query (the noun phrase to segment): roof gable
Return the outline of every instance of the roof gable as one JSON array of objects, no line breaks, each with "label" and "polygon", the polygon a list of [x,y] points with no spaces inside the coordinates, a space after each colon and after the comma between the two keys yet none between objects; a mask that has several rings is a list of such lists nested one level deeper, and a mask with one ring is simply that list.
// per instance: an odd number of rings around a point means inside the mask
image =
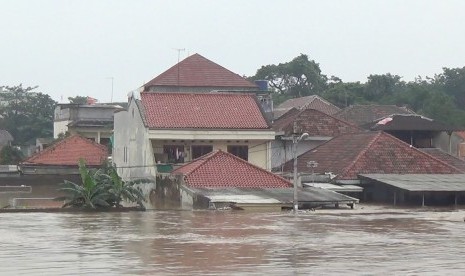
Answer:
[{"label": "roof gable", "polygon": [[288,188],[293,186],[290,182],[274,174],[245,161],[229,153],[219,150],[203,156],[173,171],[172,174],[184,174],[185,182],[188,186],[195,188]]},{"label": "roof gable", "polygon": [[222,93],[141,93],[141,98],[146,126],[150,128],[157,128],[216,129],[268,129],[271,127],[264,116],[261,108],[253,94]]},{"label": "roof gable", "polygon": [[405,107],[400,107],[393,105],[352,105],[336,113],[335,116],[346,121],[349,121],[359,125],[365,124],[390,115],[397,114],[415,114],[414,112]]},{"label": "roof gable", "polygon": [[[358,174],[366,174],[379,173],[388,174],[392,173],[401,174],[440,174],[461,173],[459,170],[423,152],[384,132],[361,132],[361,133],[341,135],[305,153],[298,157],[298,170],[302,172],[310,170],[306,167],[307,161],[314,161],[318,162],[318,167],[313,170],[318,173],[322,173],[331,172],[337,175],[337,179],[357,179]],[[290,171],[292,167],[292,160],[285,164],[285,169]]]},{"label": "roof gable", "polygon": [[315,109],[327,114],[332,115],[341,110],[336,106],[322,98],[316,95],[312,95],[310,96],[290,99],[286,101],[281,104],[275,109],[277,116],[274,118],[278,118],[288,110],[292,108],[296,108],[301,110],[306,109]]},{"label": "roof gable", "polygon": [[22,164],[33,165],[67,165],[78,166],[78,162],[82,158],[86,161],[86,165],[91,166],[96,166],[101,165],[104,160],[108,157],[108,151],[106,147],[78,135],[73,135],[53,144],[44,150],[35,154],[24,161]]},{"label": "roof gable", "polygon": [[311,136],[321,136],[334,137],[343,134],[361,132],[360,128],[350,123],[346,122],[317,110],[311,109],[306,109],[296,113],[293,109],[277,120],[272,124],[275,131],[282,131],[287,135],[293,132],[294,122],[301,133],[307,132]]},{"label": "roof gable", "polygon": [[231,88],[235,87],[242,88],[249,88],[258,89],[258,86],[235,73],[213,62],[198,54],[194,54],[186,58],[159,75],[144,85],[146,91],[148,87],[155,86],[170,86],[193,87],[226,87]]}]

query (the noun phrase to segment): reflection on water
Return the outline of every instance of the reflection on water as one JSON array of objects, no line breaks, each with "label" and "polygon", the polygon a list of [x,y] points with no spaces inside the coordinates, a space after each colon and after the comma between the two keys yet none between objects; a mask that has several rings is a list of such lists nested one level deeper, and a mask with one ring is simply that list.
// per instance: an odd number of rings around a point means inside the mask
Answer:
[{"label": "reflection on water", "polygon": [[322,213],[316,212],[302,213],[296,216],[291,213],[277,213],[155,211],[151,212],[86,214],[37,214],[0,214],[0,245],[1,275],[33,274],[38,275],[79,275],[86,274],[119,275],[134,274],[138,275],[233,274],[263,275],[328,274],[443,274],[448,273],[457,274],[465,270],[465,264],[462,259],[465,251],[465,225],[463,221],[442,219],[427,212],[375,213],[360,214],[352,213]]}]

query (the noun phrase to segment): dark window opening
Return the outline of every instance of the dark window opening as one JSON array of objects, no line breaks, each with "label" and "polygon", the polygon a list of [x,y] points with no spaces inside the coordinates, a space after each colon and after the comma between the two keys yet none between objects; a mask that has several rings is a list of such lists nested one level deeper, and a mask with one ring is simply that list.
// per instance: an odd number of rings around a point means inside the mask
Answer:
[{"label": "dark window opening", "polygon": [[192,150],[192,159],[195,159],[200,157],[204,155],[213,151],[213,146],[209,145],[193,145],[191,146]]},{"label": "dark window opening", "polygon": [[184,150],[184,146],[180,145],[164,145],[163,148],[163,152],[165,156],[168,163],[183,163],[184,161],[185,154]]},{"label": "dark window opening", "polygon": [[244,145],[229,145],[227,148],[228,152],[246,161],[248,161],[248,146]]}]

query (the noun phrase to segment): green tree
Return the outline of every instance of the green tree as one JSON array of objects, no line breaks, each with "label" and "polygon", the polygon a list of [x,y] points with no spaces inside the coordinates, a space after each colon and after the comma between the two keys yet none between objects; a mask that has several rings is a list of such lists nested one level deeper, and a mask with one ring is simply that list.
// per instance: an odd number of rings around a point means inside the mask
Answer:
[{"label": "green tree", "polygon": [[68,97],[68,101],[69,100],[71,104],[87,104],[87,96],[76,96],[74,97]]},{"label": "green tree", "polygon": [[51,99],[49,95],[38,92],[33,92],[37,87],[24,87],[21,85],[11,87],[9,86],[4,86],[0,93],[0,99],[4,103],[0,105],[0,128],[5,129],[11,133],[14,139],[15,145],[23,145],[32,140],[39,137],[51,137],[53,134],[53,120],[55,101]]},{"label": "green tree", "polygon": [[4,146],[0,151],[0,165],[9,165],[18,164],[23,158],[24,157],[21,151],[14,147],[10,146]]},{"label": "green tree", "polygon": [[369,101],[378,102],[393,96],[392,95],[396,92],[404,87],[405,83],[401,81],[401,77],[397,75],[392,75],[389,73],[382,75],[372,75],[368,76],[368,80],[365,85],[365,89],[364,93],[365,95],[365,99]]},{"label": "green tree", "polygon": [[291,97],[300,97],[315,94],[320,94],[325,89],[327,82],[327,77],[321,73],[321,70],[318,63],[312,60],[309,60],[307,55],[301,54],[289,62],[284,63],[262,66],[250,80],[268,80],[269,83],[274,92],[280,94],[285,94]]},{"label": "green tree", "polygon": [[465,110],[465,67],[459,68],[448,68],[444,67],[442,74],[435,75],[434,79],[434,83],[440,86],[444,89],[444,93],[454,98],[456,104],[459,109]]},{"label": "green tree", "polygon": [[365,85],[359,82],[352,82],[344,83],[342,81],[338,82],[329,84],[328,89],[323,92],[322,97],[339,107],[342,108],[355,104],[360,104],[368,102],[364,97]]}]

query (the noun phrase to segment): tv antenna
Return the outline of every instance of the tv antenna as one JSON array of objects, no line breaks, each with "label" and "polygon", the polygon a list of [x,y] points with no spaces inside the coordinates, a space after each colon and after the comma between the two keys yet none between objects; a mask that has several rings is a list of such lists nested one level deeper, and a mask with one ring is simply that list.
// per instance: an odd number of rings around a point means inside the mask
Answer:
[{"label": "tv antenna", "polygon": [[178,90],[180,90],[180,69],[179,65],[180,59],[180,53],[181,51],[185,51],[185,48],[174,48],[178,53],[177,71],[177,82]]}]

